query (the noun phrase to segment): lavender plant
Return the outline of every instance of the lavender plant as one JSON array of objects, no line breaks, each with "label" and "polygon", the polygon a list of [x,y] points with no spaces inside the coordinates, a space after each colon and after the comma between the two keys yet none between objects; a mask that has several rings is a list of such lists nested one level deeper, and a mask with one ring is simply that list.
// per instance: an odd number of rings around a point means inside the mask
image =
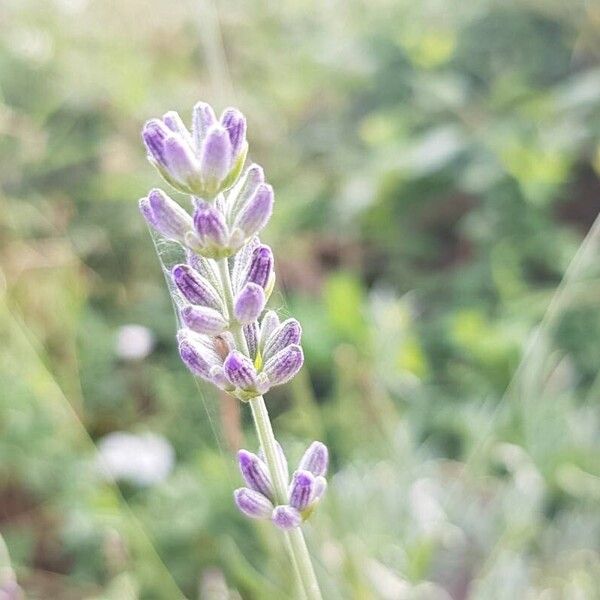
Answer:
[{"label": "lavender plant", "polygon": [[140,209],[147,222],[161,237],[179,243],[186,251],[186,262],[174,266],[170,272],[181,328],[177,335],[181,359],[193,374],[250,405],[261,449],[258,455],[241,449],[238,455],[239,467],[246,486],[235,490],[234,499],[239,510],[252,519],[268,519],[284,532],[302,596],[322,598],[301,528],[302,523],[309,518],[325,492],[328,450],[321,442],[312,442],[289,481],[287,459],[274,436],[263,395],[273,387],[286,383],[298,373],[303,363],[300,323],[292,318],[282,321],[275,311],[264,311],[275,282],[274,257],[270,247],[260,242],[258,235],[269,220],[273,210],[274,194],[260,166],[253,164],[242,174],[248,148],[245,117],[235,108],[226,109],[218,120],[210,105],[200,101],[193,109],[191,133],[176,112],[168,112],[160,119],[152,119],[145,124],[142,134],[149,160],[172,187],[191,197],[192,215],[161,190],[154,189],[140,201]]}]

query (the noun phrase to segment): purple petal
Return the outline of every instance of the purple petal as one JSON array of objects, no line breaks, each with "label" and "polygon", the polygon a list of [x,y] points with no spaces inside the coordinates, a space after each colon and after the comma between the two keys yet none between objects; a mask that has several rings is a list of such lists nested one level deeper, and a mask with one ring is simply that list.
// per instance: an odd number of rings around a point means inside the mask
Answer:
[{"label": "purple petal", "polygon": [[266,464],[256,455],[243,449],[238,452],[238,462],[241,473],[247,485],[254,490],[262,494],[268,498],[273,498],[273,489]]},{"label": "purple petal", "polygon": [[272,273],[274,260],[272,251],[270,247],[266,245],[261,245],[254,249],[250,262],[248,272],[246,277],[246,281],[254,283],[265,289]]},{"label": "purple petal", "polygon": [[232,273],[232,282],[234,287],[234,291],[239,291],[246,282],[246,276],[254,250],[254,249],[260,245],[259,239],[257,237],[253,237],[239,250],[235,256]]},{"label": "purple petal", "polygon": [[290,497],[289,503],[293,507],[302,512],[310,503],[313,497],[315,485],[315,477],[311,472],[304,470],[299,470],[294,473],[289,493]]},{"label": "purple petal", "polygon": [[227,108],[221,117],[221,123],[228,133],[231,142],[232,154],[234,157],[238,155],[245,141],[246,131],[246,119],[240,111],[234,108]]},{"label": "purple petal", "polygon": [[202,180],[204,185],[210,193],[216,193],[231,168],[232,160],[232,156],[231,143],[227,132],[222,126],[218,125],[213,127],[209,130],[202,147],[202,152],[200,161],[201,165]]},{"label": "purple petal", "polygon": [[148,197],[140,201],[140,209],[144,217],[152,227],[167,238],[183,242],[185,238],[185,234],[190,231],[192,222],[189,214],[180,206],[162,191],[158,189],[152,189],[149,194]]},{"label": "purple petal", "polygon": [[142,215],[149,225],[155,229],[157,229],[157,221],[154,216],[151,206],[147,197],[145,197],[140,199],[138,204],[140,211]]},{"label": "purple petal", "polygon": [[324,476],[327,471],[329,459],[328,449],[324,444],[318,441],[314,441],[305,452],[299,464],[299,469],[309,471],[316,476]]},{"label": "purple petal", "polygon": [[238,351],[232,351],[227,357],[224,362],[224,372],[231,384],[244,390],[249,390],[253,389],[256,382],[256,370],[250,359]]},{"label": "purple petal", "polygon": [[220,389],[230,392],[235,389],[230,383],[226,377],[223,370],[222,366],[213,366],[210,371],[209,376],[209,380]]},{"label": "purple petal", "polygon": [[236,319],[239,323],[246,324],[256,320],[264,308],[266,299],[263,288],[254,283],[247,283],[238,294],[235,300],[234,309],[234,314]]},{"label": "purple petal", "polygon": [[259,185],[265,182],[263,169],[258,164],[252,164],[246,171],[236,186],[231,191],[228,199],[229,203],[228,210],[229,219],[233,221],[239,211],[255,193]]},{"label": "purple petal", "polygon": [[263,495],[251,489],[245,488],[240,488],[234,491],[234,499],[238,508],[242,513],[251,518],[262,519],[266,519],[271,516],[273,509],[273,504]]},{"label": "purple petal", "polygon": [[171,134],[164,142],[164,156],[168,170],[172,177],[180,182],[185,184],[198,178],[199,164],[189,144],[179,135],[175,134]]},{"label": "purple petal", "polygon": [[193,339],[187,332],[183,331],[179,333],[179,351],[181,358],[190,371],[195,375],[209,380],[210,371],[212,367],[219,364],[219,357],[208,345],[203,343],[196,339]]},{"label": "purple petal", "polygon": [[214,262],[192,251],[188,251],[186,256],[188,264],[213,286],[215,291],[220,289],[220,282],[217,274],[213,266]]},{"label": "purple petal", "polygon": [[274,524],[280,528],[286,530],[292,529],[297,527],[302,523],[302,518],[298,510],[288,505],[281,505],[274,508],[271,518]]},{"label": "purple petal", "polygon": [[171,133],[167,126],[160,119],[151,119],[145,123],[142,132],[142,139],[150,156],[159,164],[166,167],[167,165],[165,154],[165,142]]},{"label": "purple petal", "polygon": [[258,340],[259,330],[257,322],[255,321],[250,323],[243,326],[243,331],[248,347],[250,356],[253,361],[256,357],[258,346]]},{"label": "purple petal", "polygon": [[164,124],[173,132],[179,134],[191,147],[192,139],[189,131],[182,120],[179,114],[175,111],[169,111],[163,115],[162,119]]},{"label": "purple petal", "polygon": [[317,476],[315,479],[315,483],[313,495],[313,501],[317,501],[321,499],[325,492],[327,488],[327,480],[322,476]]},{"label": "purple petal", "polygon": [[188,265],[182,264],[175,266],[172,270],[172,277],[175,284],[184,297],[191,303],[212,308],[219,310],[222,308],[222,303],[216,291],[200,274],[196,272]]},{"label": "purple petal", "polygon": [[264,348],[269,339],[274,331],[279,327],[280,323],[278,315],[273,311],[267,311],[264,316],[262,320],[260,331],[260,337],[259,348],[260,352],[264,355]]},{"label": "purple petal", "polygon": [[194,106],[192,120],[193,139],[197,149],[201,147],[203,141],[206,137],[208,130],[217,123],[217,119],[212,107],[207,103],[203,102],[199,102]]},{"label": "purple petal", "polygon": [[207,246],[219,247],[222,248],[227,246],[228,240],[228,235],[227,226],[221,212],[206,202],[202,202],[198,206],[194,215],[194,225],[202,243]]},{"label": "purple petal", "polygon": [[266,361],[264,366],[263,371],[267,376],[272,386],[279,385],[287,382],[295,376],[302,366],[304,357],[301,347],[297,345],[290,345]]},{"label": "purple petal", "polygon": [[296,319],[290,318],[279,325],[269,336],[265,343],[263,354],[264,360],[267,361],[285,348],[294,344],[299,345],[301,338],[302,330],[300,324]]},{"label": "purple petal", "polygon": [[214,309],[203,306],[186,306],[181,311],[181,317],[184,324],[191,330],[204,335],[215,336],[220,334],[227,328],[228,324],[221,313]]},{"label": "purple petal", "polygon": [[274,194],[271,186],[263,183],[259,185],[256,191],[253,195],[240,210],[235,219],[234,227],[238,227],[249,237],[259,232],[267,223],[273,211]]}]

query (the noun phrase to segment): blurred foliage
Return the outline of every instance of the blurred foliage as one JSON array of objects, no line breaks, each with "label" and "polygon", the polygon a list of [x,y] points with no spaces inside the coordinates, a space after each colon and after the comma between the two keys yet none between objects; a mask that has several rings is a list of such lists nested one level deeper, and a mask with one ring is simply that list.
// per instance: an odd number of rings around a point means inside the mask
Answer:
[{"label": "blurred foliage", "polygon": [[[600,588],[599,297],[600,232],[592,226],[600,208],[600,8],[593,2],[467,0],[463,2],[384,0],[361,1],[197,2],[53,0],[3,0],[0,6],[0,524],[18,579],[30,598],[178,598],[256,598],[288,598],[292,586],[280,539],[269,526],[247,522],[234,511],[230,491],[239,485],[232,452],[255,444],[246,409],[197,386],[178,361],[174,341],[175,320],[151,240],[138,214],[136,200],[160,181],[145,160],[138,134],[144,120],[172,108],[186,114],[197,99],[239,106],[248,116],[252,158],[263,165],[278,194],[277,211],[265,237],[276,249],[280,287],[270,304],[302,321],[307,364],[302,376],[268,399],[276,431],[294,461],[310,438],[319,437],[331,447],[334,473],[328,498],[306,530],[327,599],[593,598]],[[97,472],[94,441],[115,430],[159,432],[175,447],[176,464],[168,479],[149,487],[110,483]],[[120,356],[116,342],[121,327],[132,322],[152,330],[152,353],[134,360]]]}]

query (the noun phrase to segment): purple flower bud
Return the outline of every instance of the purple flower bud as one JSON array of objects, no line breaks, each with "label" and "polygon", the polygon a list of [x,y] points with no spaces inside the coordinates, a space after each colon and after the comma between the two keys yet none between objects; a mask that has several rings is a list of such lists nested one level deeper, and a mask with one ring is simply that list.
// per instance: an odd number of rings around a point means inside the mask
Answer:
[{"label": "purple flower bud", "polygon": [[227,131],[221,125],[214,125],[208,132],[202,147],[202,154],[200,160],[203,184],[207,193],[216,194],[219,190],[220,185],[227,175],[231,167],[232,161],[232,154],[231,143]]},{"label": "purple flower bud", "polygon": [[221,313],[214,309],[203,306],[192,306],[185,306],[181,311],[181,317],[184,324],[193,331],[204,335],[215,336],[220,334],[227,328],[228,324]]},{"label": "purple flower bud", "polygon": [[184,241],[185,235],[191,228],[191,217],[186,211],[162,191],[158,189],[152,189],[147,198],[140,200],[140,209],[147,222],[156,230],[167,238],[182,242]]},{"label": "purple flower bud", "polygon": [[211,368],[219,364],[220,360],[214,349],[211,349],[209,345],[196,338],[192,337],[187,331],[183,330],[178,334],[179,342],[179,351],[181,358],[190,371],[195,375],[205,379],[209,379]]},{"label": "purple flower bud", "polygon": [[272,273],[274,260],[272,251],[270,247],[266,245],[261,245],[254,249],[251,260],[250,262],[246,281],[254,283],[265,289]]},{"label": "purple flower bud", "polygon": [[233,222],[239,211],[255,193],[259,185],[264,183],[264,173],[262,168],[258,164],[253,164],[247,170],[236,186],[232,190],[228,197],[229,205],[227,211],[230,222]]},{"label": "purple flower bud", "polygon": [[244,286],[235,299],[234,310],[235,319],[240,323],[246,324],[256,320],[264,308],[266,299],[263,288],[256,284],[249,282]]},{"label": "purple flower bud", "polygon": [[268,359],[265,363],[263,371],[267,376],[272,386],[284,384],[293,378],[300,369],[304,359],[301,347],[297,345],[290,345],[282,350],[274,356]]},{"label": "purple flower bud", "polygon": [[290,487],[289,493],[290,497],[290,505],[300,511],[302,511],[307,508],[313,498],[315,483],[315,478],[311,472],[303,470],[299,470],[294,473]]},{"label": "purple flower bud", "polygon": [[246,122],[245,118],[241,112],[234,108],[228,108],[223,113],[221,117],[221,123],[228,133],[230,139],[232,151],[232,156],[236,157],[242,148],[245,141],[246,131]]},{"label": "purple flower bud", "polygon": [[238,462],[241,473],[247,485],[254,490],[269,498],[273,498],[273,487],[268,472],[266,464],[256,455],[243,449],[238,452]]},{"label": "purple flower bud", "polygon": [[236,292],[240,290],[246,282],[246,277],[254,250],[256,248],[260,245],[259,239],[257,237],[253,237],[239,250],[235,256],[232,272],[232,281],[234,289]]},{"label": "purple flower bud", "polygon": [[221,285],[218,276],[213,266],[214,262],[192,251],[188,251],[186,255],[188,265],[194,270],[198,272],[201,276],[211,284],[215,290],[221,290]]},{"label": "purple flower bud", "polygon": [[165,141],[172,133],[166,125],[160,119],[151,119],[145,123],[142,132],[142,138],[150,157],[161,166],[166,167],[167,163],[165,153]]},{"label": "purple flower bud", "polygon": [[199,165],[191,147],[180,135],[172,134],[164,140],[164,157],[168,171],[171,177],[183,185],[193,185],[197,182],[198,178]]},{"label": "purple flower bud", "polygon": [[266,519],[271,516],[273,509],[273,504],[263,495],[251,489],[245,488],[240,488],[234,491],[234,499],[238,508],[242,513],[251,518],[262,519]]},{"label": "purple flower bud", "polygon": [[293,344],[299,345],[301,338],[302,330],[300,324],[296,319],[290,318],[285,321],[273,331],[265,342],[263,354],[265,361],[274,356],[285,348]]},{"label": "purple flower bud", "polygon": [[207,103],[203,102],[199,102],[194,106],[192,120],[193,139],[197,149],[200,148],[210,128],[217,123],[217,119],[212,107]]},{"label": "purple flower bud", "polygon": [[226,376],[231,384],[244,390],[252,390],[256,382],[256,370],[251,360],[239,351],[232,351],[225,360],[223,365]]},{"label": "purple flower bud", "polygon": [[259,348],[260,352],[264,355],[264,348],[269,339],[274,331],[279,327],[280,323],[279,317],[276,312],[272,311],[267,311],[264,316],[262,320],[260,332],[260,337]]},{"label": "purple flower bud", "polygon": [[235,219],[234,226],[239,228],[249,237],[258,233],[267,223],[272,213],[274,198],[272,186],[263,183],[258,186],[254,194],[239,211]]},{"label": "purple flower bud", "polygon": [[169,111],[163,115],[162,119],[164,124],[173,132],[179,134],[191,147],[193,143],[191,136],[189,131],[183,122],[179,114],[175,111]]},{"label": "purple flower bud", "polygon": [[275,525],[284,530],[292,529],[297,527],[302,523],[302,518],[298,510],[288,505],[278,505],[273,511],[271,519]]},{"label": "purple flower bud", "polygon": [[318,441],[314,441],[305,452],[299,464],[299,469],[309,471],[316,476],[324,476],[327,471],[329,459],[328,450],[324,444]]},{"label": "purple flower bud", "polygon": [[200,274],[196,272],[188,265],[181,264],[175,266],[172,271],[172,277],[175,284],[184,297],[191,303],[196,305],[205,306],[219,310],[222,308],[222,303],[216,291]]},{"label": "purple flower bud", "polygon": [[206,202],[202,202],[198,206],[194,215],[194,225],[202,244],[210,248],[225,248],[228,243],[228,235],[227,226],[221,212]]},{"label": "purple flower bud", "polygon": [[209,379],[211,383],[212,383],[220,389],[230,392],[234,391],[235,387],[231,385],[229,381],[226,377],[224,373],[222,366],[215,365],[211,369],[209,373]]},{"label": "purple flower bud", "polygon": [[257,322],[255,321],[250,323],[243,326],[243,331],[248,347],[250,356],[253,361],[256,357],[258,346],[258,340],[259,330]]},{"label": "purple flower bud", "polygon": [[325,492],[327,488],[327,480],[322,476],[317,476],[315,479],[315,484],[313,494],[313,501],[317,501],[321,499]]}]

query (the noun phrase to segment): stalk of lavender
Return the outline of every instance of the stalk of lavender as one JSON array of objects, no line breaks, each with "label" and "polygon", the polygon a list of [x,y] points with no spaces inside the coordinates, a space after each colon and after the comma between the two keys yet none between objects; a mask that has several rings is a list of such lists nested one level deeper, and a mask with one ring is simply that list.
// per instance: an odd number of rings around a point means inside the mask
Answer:
[{"label": "stalk of lavender", "polygon": [[310,600],[322,598],[301,528],[325,493],[328,450],[321,442],[312,442],[289,482],[287,460],[274,435],[263,395],[272,387],[286,383],[296,375],[303,363],[300,324],[293,318],[282,322],[274,311],[264,311],[275,281],[273,252],[257,237],[271,216],[274,200],[273,188],[267,184],[261,167],[253,163],[242,173],[247,152],[245,117],[237,110],[229,107],[218,120],[209,104],[200,102],[194,107],[191,133],[176,112],[166,113],[162,119],[152,119],[145,124],[142,135],[150,161],[172,187],[190,196],[193,213],[189,213],[161,190],[155,189],[140,201],[140,210],[147,221],[162,237],[178,243],[186,249],[187,262],[174,266],[171,273],[182,327],[178,333],[180,357],[191,372],[250,405],[262,455],[240,450],[238,455],[239,467],[246,486],[235,490],[234,499],[239,510],[249,518],[268,519],[283,532],[302,595]]}]

